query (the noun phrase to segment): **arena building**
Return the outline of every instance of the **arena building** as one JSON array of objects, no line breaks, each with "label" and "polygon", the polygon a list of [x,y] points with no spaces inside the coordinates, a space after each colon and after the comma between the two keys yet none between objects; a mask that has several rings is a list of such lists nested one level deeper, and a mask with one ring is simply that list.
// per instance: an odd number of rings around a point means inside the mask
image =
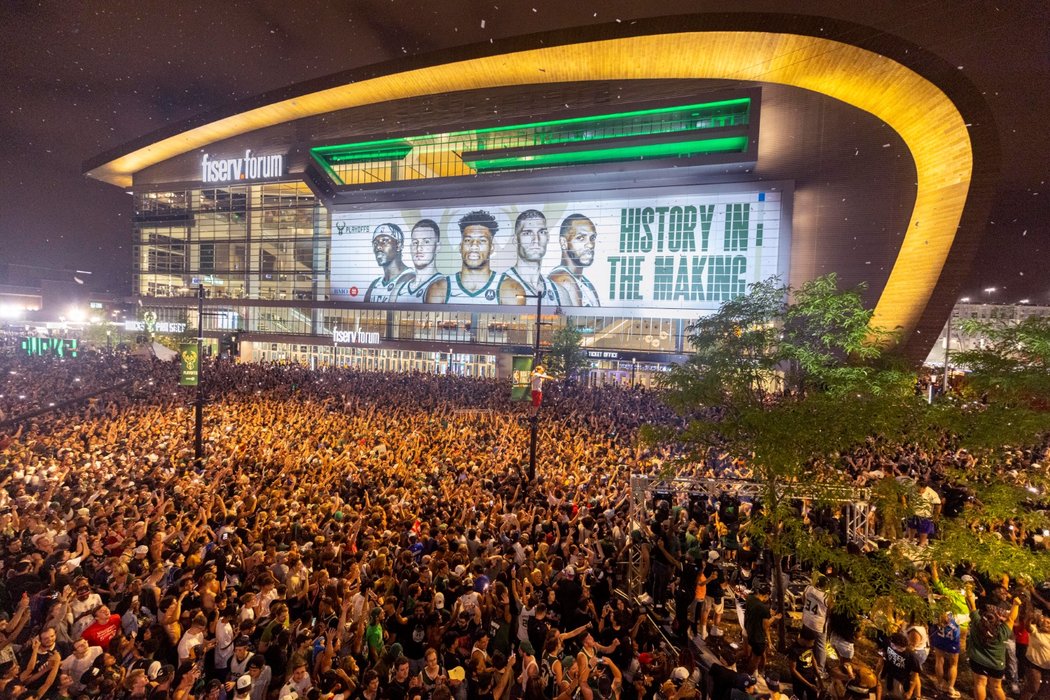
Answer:
[{"label": "arena building", "polygon": [[994,126],[979,95],[954,67],[913,45],[872,29],[819,18],[729,14],[665,18],[538,35],[405,59],[288,87],[146,137],[84,164],[87,175],[127,189],[134,197],[134,294],[152,320],[196,328],[196,287],[207,286],[205,336],[236,340],[240,358],[505,377],[515,356],[531,354],[538,307],[544,335],[569,322],[582,331],[594,381],[645,381],[688,353],[687,325],[760,280],[776,275],[793,286],[833,270],[847,286],[864,282],[879,325],[901,329],[901,350],[916,362],[925,357],[947,317],[975,248],[999,168]]}]

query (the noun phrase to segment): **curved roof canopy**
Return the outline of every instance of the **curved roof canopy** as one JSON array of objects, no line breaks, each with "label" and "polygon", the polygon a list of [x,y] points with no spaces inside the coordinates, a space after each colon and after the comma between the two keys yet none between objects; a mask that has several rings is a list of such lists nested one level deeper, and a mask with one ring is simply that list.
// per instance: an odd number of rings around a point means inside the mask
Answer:
[{"label": "curved roof canopy", "polygon": [[[530,37],[386,64],[290,88],[288,92],[261,96],[237,113],[183,126],[181,130],[88,163],[88,175],[116,185],[130,186],[133,173],[165,160],[247,132],[332,111],[439,93],[541,83],[636,79],[721,79],[777,83],[819,92],[871,113],[897,131],[911,152],[917,170],[917,190],[912,215],[897,258],[875,312],[875,324],[911,332],[917,326],[943,270],[966,204],[974,166],[974,152],[967,124],[958,107],[941,88],[915,70],[877,50],[817,35],[825,29],[811,22],[795,31],[799,18],[739,15],[735,16],[672,18],[631,28],[616,26]],[[711,25],[787,27],[784,31],[712,29]],[[877,45],[880,38],[867,29],[864,44]]]}]

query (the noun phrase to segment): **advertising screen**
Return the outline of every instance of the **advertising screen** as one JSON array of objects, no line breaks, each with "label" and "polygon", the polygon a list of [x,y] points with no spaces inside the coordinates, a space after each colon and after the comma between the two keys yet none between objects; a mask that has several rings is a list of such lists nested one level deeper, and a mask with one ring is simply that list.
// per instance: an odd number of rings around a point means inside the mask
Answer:
[{"label": "advertising screen", "polygon": [[725,191],[725,186],[670,194],[664,191],[627,198],[520,204],[463,201],[444,208],[379,211],[332,212],[331,299],[353,302],[452,305],[529,305],[542,293],[544,306],[609,311],[610,315],[664,315],[717,309],[722,302],[743,294],[747,285],[787,270],[782,259],[782,192],[741,187],[738,191]]}]

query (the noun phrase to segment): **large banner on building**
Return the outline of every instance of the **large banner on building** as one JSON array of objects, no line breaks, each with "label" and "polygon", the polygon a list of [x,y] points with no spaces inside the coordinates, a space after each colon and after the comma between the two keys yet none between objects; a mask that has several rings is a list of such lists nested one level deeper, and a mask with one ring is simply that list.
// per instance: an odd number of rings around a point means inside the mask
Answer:
[{"label": "large banner on building", "polygon": [[737,192],[698,191],[617,199],[521,204],[465,201],[444,209],[332,212],[331,298],[344,301],[399,304],[420,303],[443,305],[529,305],[542,293],[544,306],[604,309],[623,315],[717,309],[721,303],[744,293],[747,285],[787,270],[786,260],[781,260],[782,192],[741,188]]}]

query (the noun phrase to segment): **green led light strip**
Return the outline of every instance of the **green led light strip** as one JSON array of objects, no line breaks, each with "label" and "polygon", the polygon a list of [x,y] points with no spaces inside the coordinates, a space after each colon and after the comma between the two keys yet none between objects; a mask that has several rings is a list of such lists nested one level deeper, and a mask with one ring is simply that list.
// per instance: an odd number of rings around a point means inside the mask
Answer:
[{"label": "green led light strip", "polygon": [[723,107],[746,105],[750,109],[751,98],[746,97],[707,103],[650,109],[616,113],[604,115],[578,117],[523,124],[492,127],[477,129],[472,133],[490,133],[511,130],[584,123],[653,115],[692,110],[716,110]]},{"label": "green led light strip", "polygon": [[[439,140],[443,138],[451,139],[458,137],[526,129],[605,121],[678,112],[686,112],[690,110],[716,111],[724,107],[747,107],[738,111],[745,112],[749,110],[751,99],[747,97],[708,103],[621,112],[604,115],[589,116],[501,126],[415,137],[408,137],[412,140]],[[412,146],[402,138],[392,138],[357,143],[312,147],[311,153],[323,156],[351,151],[384,150],[390,146],[394,145],[411,150]],[[691,118],[700,118],[701,115],[690,115]]]},{"label": "green led light strip", "polygon": [[685,157],[718,153],[741,153],[746,151],[749,137],[739,136],[668,143],[627,146],[583,151],[565,152],[498,158],[485,158],[473,160],[464,160],[478,171],[504,170],[642,159],[648,158]]},{"label": "green led light strip", "polygon": [[324,157],[332,165],[359,162],[397,160],[402,160],[413,150],[413,146],[409,143],[401,141],[398,143],[385,146],[358,144],[351,147],[345,147],[341,150],[330,153]]},{"label": "green led light strip", "polygon": [[406,140],[402,138],[386,139],[369,141],[350,144],[338,144],[334,145],[311,147],[311,153],[321,155],[359,149],[373,149],[387,147],[391,145],[406,144]]}]

